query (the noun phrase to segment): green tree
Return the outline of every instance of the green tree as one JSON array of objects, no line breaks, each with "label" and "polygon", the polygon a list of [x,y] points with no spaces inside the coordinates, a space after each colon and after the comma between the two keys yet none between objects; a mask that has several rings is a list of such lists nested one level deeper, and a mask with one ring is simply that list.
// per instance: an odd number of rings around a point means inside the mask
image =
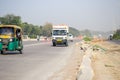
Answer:
[{"label": "green tree", "polygon": [[117,29],[113,36],[114,39],[120,39],[120,29]]},{"label": "green tree", "polygon": [[81,34],[80,33],[79,30],[76,29],[72,27],[69,28],[69,33],[73,34],[73,36],[77,36]]},{"label": "green tree", "polygon": [[12,14],[8,14],[2,17],[0,17],[0,20],[1,24],[12,25],[16,25],[21,26],[22,23],[21,18],[20,16],[16,16]]},{"label": "green tree", "polygon": [[36,26],[32,24],[29,24],[26,22],[22,24],[22,27],[25,35],[27,35],[31,38],[36,38],[36,36],[41,34],[42,30],[39,26]]},{"label": "green tree", "polygon": [[23,28],[24,34],[29,36],[32,30],[32,24],[29,24],[26,22],[22,24],[23,26]]},{"label": "green tree", "polygon": [[40,28],[39,31],[40,29],[39,34],[41,37],[43,34],[43,26],[38,27]]},{"label": "green tree", "polygon": [[43,35],[49,37],[51,36],[52,28],[52,24],[50,23],[46,23],[43,27],[42,31],[43,29]]}]

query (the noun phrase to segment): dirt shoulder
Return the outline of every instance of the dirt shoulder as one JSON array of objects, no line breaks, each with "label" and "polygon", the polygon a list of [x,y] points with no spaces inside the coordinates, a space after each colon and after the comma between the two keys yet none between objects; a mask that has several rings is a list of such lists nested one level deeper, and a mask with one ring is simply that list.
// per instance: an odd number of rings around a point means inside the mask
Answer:
[{"label": "dirt shoulder", "polygon": [[112,43],[106,41],[102,41],[102,42],[93,43],[93,45],[99,45],[101,49],[99,50],[95,50],[93,53],[93,55],[91,59],[92,59],[92,65],[94,73],[94,75],[93,80],[120,80],[120,68],[119,70],[120,66],[120,45]]}]

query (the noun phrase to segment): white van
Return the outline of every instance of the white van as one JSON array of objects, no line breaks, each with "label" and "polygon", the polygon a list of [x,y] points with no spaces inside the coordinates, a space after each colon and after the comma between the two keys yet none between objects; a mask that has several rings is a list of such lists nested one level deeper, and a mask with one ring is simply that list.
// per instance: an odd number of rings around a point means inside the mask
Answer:
[{"label": "white van", "polygon": [[54,24],[52,31],[52,40],[53,46],[56,46],[58,44],[64,44],[62,45],[68,46],[68,39],[69,27],[66,25],[57,25],[55,26]]}]

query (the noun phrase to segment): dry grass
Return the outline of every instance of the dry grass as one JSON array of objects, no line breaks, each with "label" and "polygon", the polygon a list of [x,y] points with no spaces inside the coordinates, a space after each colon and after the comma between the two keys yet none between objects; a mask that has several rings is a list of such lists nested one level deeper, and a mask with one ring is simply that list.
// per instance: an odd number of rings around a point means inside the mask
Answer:
[{"label": "dry grass", "polygon": [[103,52],[97,51],[99,52],[95,52],[95,55],[94,53],[92,60],[93,58],[92,63],[94,64],[92,64],[95,74],[94,78],[92,79],[95,80],[120,80],[120,68],[119,70],[120,66],[120,59],[119,61],[120,57],[120,45],[114,44],[106,41],[104,42],[98,42],[93,44],[96,44],[102,47],[107,49],[107,51]]}]

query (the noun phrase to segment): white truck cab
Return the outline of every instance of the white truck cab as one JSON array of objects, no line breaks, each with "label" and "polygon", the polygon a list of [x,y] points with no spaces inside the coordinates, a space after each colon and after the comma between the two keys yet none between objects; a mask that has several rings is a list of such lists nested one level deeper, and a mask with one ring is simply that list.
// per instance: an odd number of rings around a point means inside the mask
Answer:
[{"label": "white truck cab", "polygon": [[52,40],[53,46],[56,46],[58,44],[65,44],[63,45],[68,46],[68,39],[69,27],[66,25],[55,25],[57,26],[53,26],[52,33]]}]

